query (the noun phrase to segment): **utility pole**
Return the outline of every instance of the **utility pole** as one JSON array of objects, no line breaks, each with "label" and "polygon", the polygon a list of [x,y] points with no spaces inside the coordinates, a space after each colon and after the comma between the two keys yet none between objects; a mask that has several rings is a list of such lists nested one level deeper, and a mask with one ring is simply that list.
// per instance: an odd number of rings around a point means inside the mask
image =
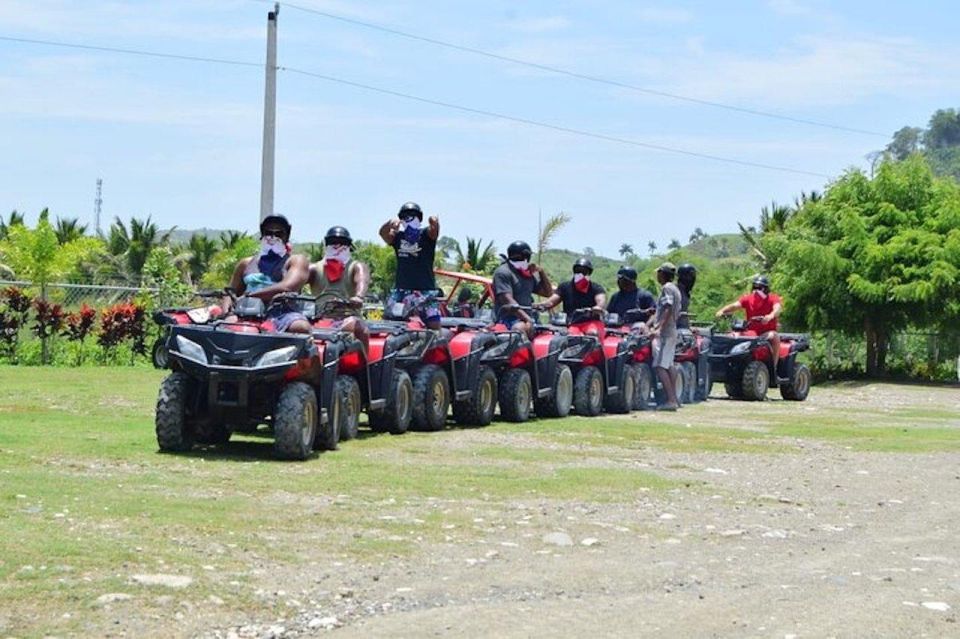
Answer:
[{"label": "utility pole", "polygon": [[95,217],[95,229],[98,236],[102,235],[101,226],[102,196],[102,178],[97,178],[96,183],[95,211],[94,209]]},{"label": "utility pole", "polygon": [[265,72],[264,121],[262,156],[260,215],[260,221],[274,213],[274,185],[275,163],[276,119],[277,40],[277,19],[280,4],[276,2],[273,11],[268,13],[266,62]]}]

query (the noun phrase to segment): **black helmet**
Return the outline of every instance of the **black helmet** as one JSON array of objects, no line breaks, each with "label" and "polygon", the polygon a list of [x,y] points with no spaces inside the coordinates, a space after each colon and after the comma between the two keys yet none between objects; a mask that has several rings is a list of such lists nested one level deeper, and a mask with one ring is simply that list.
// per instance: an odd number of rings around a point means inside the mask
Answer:
[{"label": "black helmet", "polygon": [[631,281],[636,283],[638,275],[637,272],[633,267],[624,265],[620,267],[617,273],[617,277]]},{"label": "black helmet", "polygon": [[349,231],[344,226],[334,226],[327,231],[323,242],[328,245],[334,243],[352,246],[352,238]]},{"label": "black helmet", "polygon": [[511,243],[507,249],[507,255],[508,259],[517,261],[520,260],[529,259],[532,255],[531,247],[526,242],[518,240]]},{"label": "black helmet", "polygon": [[269,223],[279,223],[284,227],[286,235],[285,239],[289,240],[290,234],[292,229],[291,225],[285,216],[277,214],[272,214],[267,216],[262,220],[261,220],[259,228],[262,236],[265,226]]},{"label": "black helmet", "polygon": [[769,280],[766,276],[758,275],[753,278],[752,283],[752,290],[762,289],[766,292],[769,292],[770,285]]},{"label": "black helmet", "polygon": [[693,289],[696,281],[697,274],[697,270],[695,266],[689,263],[684,263],[679,266],[677,273],[678,283],[684,286],[688,292]]},{"label": "black helmet", "polygon": [[586,269],[588,275],[593,273],[593,266],[591,261],[587,258],[580,258],[575,261],[573,268],[573,272],[576,273],[578,268]]},{"label": "black helmet", "polygon": [[399,208],[398,216],[401,220],[410,217],[416,217],[422,221],[423,219],[423,213],[421,208],[416,202],[406,202]]}]

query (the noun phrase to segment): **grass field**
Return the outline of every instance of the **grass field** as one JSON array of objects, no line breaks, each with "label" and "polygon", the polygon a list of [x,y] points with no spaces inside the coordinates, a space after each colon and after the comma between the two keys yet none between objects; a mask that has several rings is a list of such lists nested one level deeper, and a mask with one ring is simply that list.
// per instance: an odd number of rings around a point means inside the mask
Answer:
[{"label": "grass field", "polygon": [[153,407],[162,373],[143,369],[0,369],[0,636],[100,635],[117,622],[110,605],[97,602],[106,593],[126,593],[136,598],[140,631],[156,634],[171,614],[169,598],[135,582],[135,574],[175,574],[190,577],[188,601],[217,603],[189,615],[193,630],[236,612],[273,614],[280,603],[258,597],[263,573],[317,563],[319,544],[325,559],[367,564],[417,556],[438,541],[463,540],[482,534],[470,525],[478,509],[512,503],[632,503],[645,494],[706,491],[701,482],[682,480],[642,462],[657,451],[681,454],[802,455],[810,441],[839,449],[883,453],[960,452],[960,416],[948,400],[931,402],[920,387],[897,387],[896,399],[852,411],[845,401],[891,386],[816,388],[812,394],[829,393],[835,402],[747,404],[719,400],[687,408],[676,414],[635,413],[629,416],[493,425],[485,429],[449,429],[441,433],[364,436],[303,463],[273,461],[270,439],[262,435],[239,436],[225,446],[179,455],[158,454],[153,432]]}]

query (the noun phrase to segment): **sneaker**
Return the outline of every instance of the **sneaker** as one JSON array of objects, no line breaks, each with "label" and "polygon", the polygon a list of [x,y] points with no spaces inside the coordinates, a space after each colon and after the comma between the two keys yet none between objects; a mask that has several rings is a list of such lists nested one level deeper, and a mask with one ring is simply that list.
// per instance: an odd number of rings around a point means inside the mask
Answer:
[{"label": "sneaker", "polygon": [[677,404],[666,404],[657,406],[657,411],[672,412],[676,412],[679,407]]}]

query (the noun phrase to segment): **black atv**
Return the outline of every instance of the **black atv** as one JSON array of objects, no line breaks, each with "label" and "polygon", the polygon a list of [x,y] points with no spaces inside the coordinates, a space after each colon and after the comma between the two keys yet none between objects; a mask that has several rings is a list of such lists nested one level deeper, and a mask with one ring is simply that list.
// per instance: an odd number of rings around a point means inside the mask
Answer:
[{"label": "black atv", "polygon": [[[348,336],[332,333],[320,348],[312,335],[273,332],[265,304],[257,298],[240,297],[233,307],[237,322],[216,321],[206,325],[174,325],[170,327],[167,345],[171,373],[161,383],[155,418],[157,441],[162,452],[187,451],[195,444],[226,444],[233,432],[247,432],[266,422],[273,429],[275,456],[284,459],[306,459],[314,449],[335,449],[339,419],[334,392],[338,361],[342,349],[339,340]],[[289,295],[275,297],[270,306],[283,305],[286,310],[298,309],[310,318],[313,314],[313,298]]]}]

